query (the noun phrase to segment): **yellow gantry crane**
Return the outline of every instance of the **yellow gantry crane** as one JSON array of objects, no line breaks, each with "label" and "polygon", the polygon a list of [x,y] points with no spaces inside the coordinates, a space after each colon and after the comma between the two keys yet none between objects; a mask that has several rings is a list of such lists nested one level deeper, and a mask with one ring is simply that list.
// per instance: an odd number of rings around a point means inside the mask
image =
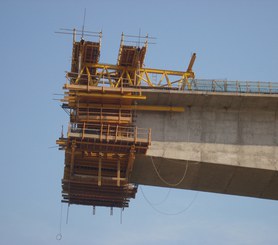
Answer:
[{"label": "yellow gantry crane", "polygon": [[141,37],[137,45],[127,45],[128,40],[135,37],[122,34],[118,56],[116,65],[99,63],[102,33],[98,33],[96,41],[85,41],[82,36],[81,41],[76,41],[76,30],[73,30],[73,43],[71,69],[66,75],[67,81],[63,88],[65,92],[62,100],[62,107],[69,111],[70,118],[66,137],[62,136],[56,141],[60,149],[65,151],[64,175],[62,181],[62,203],[75,204],[124,208],[128,207],[130,198],[134,198],[137,191],[137,184],[130,182],[130,176],[133,169],[133,164],[137,154],[146,154],[151,142],[151,128],[137,128],[135,114],[138,110],[153,111],[160,111],[183,112],[185,108],[181,107],[146,105],[137,105],[137,101],[147,100],[143,93],[144,89],[152,88],[182,90],[191,88],[189,81],[195,77],[192,69],[196,56],[195,52],[192,56],[187,71],[162,70],[144,67],[144,61],[148,46],[149,36]]}]

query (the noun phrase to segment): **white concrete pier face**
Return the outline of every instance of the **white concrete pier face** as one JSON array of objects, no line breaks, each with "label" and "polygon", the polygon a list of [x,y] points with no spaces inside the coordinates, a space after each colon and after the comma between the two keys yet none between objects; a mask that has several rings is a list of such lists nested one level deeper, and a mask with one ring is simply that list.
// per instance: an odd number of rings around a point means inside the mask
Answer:
[{"label": "white concrete pier face", "polygon": [[[137,155],[131,179],[132,182],[145,185],[168,186],[166,183],[174,184],[180,181],[186,171],[185,179],[175,188],[187,189],[272,199],[278,200],[278,95],[211,93],[151,90],[143,93],[148,99],[139,104],[181,106],[185,107],[185,112],[137,112],[137,118],[136,123],[138,127],[152,128],[152,142],[146,156]],[[159,173],[155,172],[154,165]]]}]

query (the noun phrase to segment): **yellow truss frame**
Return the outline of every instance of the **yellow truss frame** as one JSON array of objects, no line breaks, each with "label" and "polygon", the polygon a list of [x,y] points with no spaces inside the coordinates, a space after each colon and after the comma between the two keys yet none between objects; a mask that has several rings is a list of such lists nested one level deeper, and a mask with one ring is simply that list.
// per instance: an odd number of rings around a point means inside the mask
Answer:
[{"label": "yellow truss frame", "polygon": [[[88,80],[88,85],[94,86],[98,86],[109,85],[110,87],[117,88],[122,87],[126,84],[131,87],[139,87],[143,86],[156,87],[169,87],[167,88],[177,87],[183,90],[186,86],[191,89],[188,79],[192,78],[192,79],[196,78],[194,72],[190,69],[184,72],[184,71],[165,70],[149,68],[137,68],[120,66],[108,64],[89,64],[87,63],[81,70],[79,74],[73,73],[67,73],[67,77],[69,80],[73,79],[71,83],[78,85],[81,77],[87,76]],[[91,74],[89,68],[93,68],[96,70],[96,74]],[[150,78],[154,76],[160,76],[160,79],[158,81],[154,81],[155,79]]]}]

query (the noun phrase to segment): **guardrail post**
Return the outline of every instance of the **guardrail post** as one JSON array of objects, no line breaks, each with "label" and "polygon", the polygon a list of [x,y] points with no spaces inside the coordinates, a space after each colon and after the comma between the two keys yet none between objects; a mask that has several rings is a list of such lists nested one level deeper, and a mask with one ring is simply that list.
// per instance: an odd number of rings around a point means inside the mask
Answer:
[{"label": "guardrail post", "polygon": [[227,92],[228,90],[228,86],[227,81],[224,81],[224,91]]},{"label": "guardrail post", "polygon": [[216,81],[212,80],[212,91],[215,92],[215,82]]}]

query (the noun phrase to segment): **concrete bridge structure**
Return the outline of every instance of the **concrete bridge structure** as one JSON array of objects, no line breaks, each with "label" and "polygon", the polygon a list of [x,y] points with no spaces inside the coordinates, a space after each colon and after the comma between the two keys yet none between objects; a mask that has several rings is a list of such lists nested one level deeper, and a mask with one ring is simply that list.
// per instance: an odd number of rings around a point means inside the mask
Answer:
[{"label": "concrete bridge structure", "polygon": [[67,81],[64,87],[64,96],[61,100],[63,109],[69,113],[69,124],[67,134],[62,133],[57,142],[60,149],[65,151],[64,172],[62,183],[62,203],[123,208],[128,207],[131,198],[135,198],[138,184],[186,189],[272,199],[278,198],[278,83],[262,82],[246,82],[196,79],[192,68],[197,55],[193,53],[186,71],[163,70],[145,67],[144,61],[148,45],[148,36],[144,37],[142,45],[129,45],[125,39],[135,36],[122,35],[116,64],[99,63],[102,33],[100,32],[97,41],[75,40],[76,31],[74,28],[71,69],[66,74]]},{"label": "concrete bridge structure", "polygon": [[258,91],[254,93],[246,92],[241,93],[234,91],[188,91],[153,89],[142,89],[143,93],[148,99],[141,101],[137,101],[138,105],[179,106],[184,107],[185,111],[180,113],[174,112],[159,112],[137,111],[136,124],[139,127],[152,129],[152,141],[146,155],[136,155],[134,166],[131,176],[131,182],[144,185],[178,188],[228,194],[271,199],[278,200],[278,94],[273,94],[269,91],[262,93]]}]

